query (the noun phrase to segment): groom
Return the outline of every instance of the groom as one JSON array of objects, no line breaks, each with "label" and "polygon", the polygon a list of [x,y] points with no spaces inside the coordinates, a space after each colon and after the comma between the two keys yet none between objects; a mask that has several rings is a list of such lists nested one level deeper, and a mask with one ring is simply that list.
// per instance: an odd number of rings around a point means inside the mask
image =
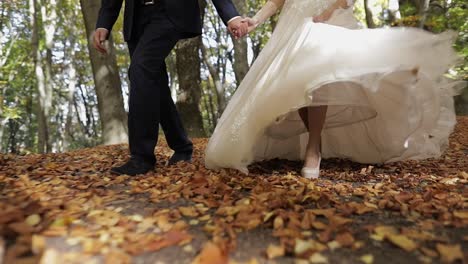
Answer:
[{"label": "groom", "polygon": [[[168,76],[166,70],[165,59],[180,39],[194,37],[202,33],[202,24],[198,0],[126,0],[124,16],[124,38],[128,45],[131,61],[129,70],[130,90],[128,124],[130,153],[131,159],[122,166],[112,168],[111,172],[119,175],[123,174],[130,175],[144,174],[153,169],[156,161],[154,151],[158,138],[159,123],[161,125],[166,137],[169,147],[175,151],[168,164],[174,164],[180,161],[191,161],[193,149],[192,143],[187,136],[172,98],[168,84]],[[102,0],[95,32],[93,37],[94,47],[102,53],[106,53],[104,42],[108,37],[119,14],[123,0]],[[219,14],[231,33],[237,36],[244,35],[247,31],[247,25],[239,15],[231,0],[212,0]]]}]

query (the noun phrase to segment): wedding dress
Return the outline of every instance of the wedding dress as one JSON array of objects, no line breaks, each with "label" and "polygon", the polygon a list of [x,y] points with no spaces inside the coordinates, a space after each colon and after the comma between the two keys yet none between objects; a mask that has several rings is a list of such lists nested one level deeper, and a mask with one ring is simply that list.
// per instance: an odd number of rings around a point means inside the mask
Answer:
[{"label": "wedding dress", "polygon": [[297,111],[301,107],[328,105],[327,115],[322,136],[322,157],[327,158],[333,157],[344,158],[363,163],[382,163],[410,159],[422,159],[440,156],[448,144],[448,138],[456,122],[453,101],[455,83],[449,81],[443,76],[458,59],[452,47],[455,34],[450,32],[437,35],[414,28],[361,29],[350,8],[336,10],[326,23],[314,23],[311,18],[318,15],[336,0],[272,0],[283,2],[280,18],[269,41],[255,61],[226,108],[208,144],[205,155],[206,168],[233,168],[248,173],[247,166],[253,162],[275,158],[295,160],[304,158],[308,138],[307,131]]}]

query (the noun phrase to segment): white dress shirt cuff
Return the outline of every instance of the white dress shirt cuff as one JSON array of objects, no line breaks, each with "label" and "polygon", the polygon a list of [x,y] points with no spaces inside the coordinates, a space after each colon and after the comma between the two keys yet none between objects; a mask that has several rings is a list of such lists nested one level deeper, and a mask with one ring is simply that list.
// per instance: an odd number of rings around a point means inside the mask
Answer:
[{"label": "white dress shirt cuff", "polygon": [[228,24],[234,20],[238,18],[241,18],[241,16],[236,16],[232,18],[228,21]]}]

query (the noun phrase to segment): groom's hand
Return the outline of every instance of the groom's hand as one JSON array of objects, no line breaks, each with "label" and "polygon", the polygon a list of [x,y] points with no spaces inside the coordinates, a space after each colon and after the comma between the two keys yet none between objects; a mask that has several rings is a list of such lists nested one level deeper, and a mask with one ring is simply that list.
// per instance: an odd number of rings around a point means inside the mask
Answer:
[{"label": "groom's hand", "polygon": [[107,29],[103,28],[100,28],[96,29],[93,35],[93,44],[94,48],[100,52],[105,54],[107,51],[105,46],[105,42],[108,36],[109,32]]},{"label": "groom's hand", "polygon": [[238,17],[228,22],[228,28],[230,32],[236,39],[240,38],[244,36],[248,33],[248,24],[244,22],[244,19],[240,17]]}]

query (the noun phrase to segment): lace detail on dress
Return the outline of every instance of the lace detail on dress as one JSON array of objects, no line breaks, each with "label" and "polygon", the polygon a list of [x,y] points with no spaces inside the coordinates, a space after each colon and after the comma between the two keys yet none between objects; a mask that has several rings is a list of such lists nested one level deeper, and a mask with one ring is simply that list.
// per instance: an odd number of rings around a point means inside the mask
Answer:
[{"label": "lace detail on dress", "polygon": [[284,10],[291,9],[293,9],[302,13],[306,16],[313,16],[321,14],[324,11],[333,4],[336,0],[286,0],[284,7]]}]

